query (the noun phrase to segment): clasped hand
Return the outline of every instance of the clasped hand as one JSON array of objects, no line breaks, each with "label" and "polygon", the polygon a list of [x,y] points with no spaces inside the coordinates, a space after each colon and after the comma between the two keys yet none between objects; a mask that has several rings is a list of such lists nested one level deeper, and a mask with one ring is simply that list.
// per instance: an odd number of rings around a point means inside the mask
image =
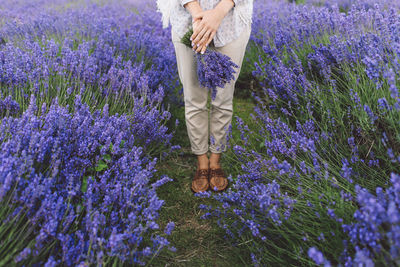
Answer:
[{"label": "clasped hand", "polygon": [[191,37],[192,45],[194,51],[197,52],[204,53],[210,43],[214,37],[225,15],[223,12],[217,9],[212,9],[210,10],[202,11],[192,16],[193,33]]}]

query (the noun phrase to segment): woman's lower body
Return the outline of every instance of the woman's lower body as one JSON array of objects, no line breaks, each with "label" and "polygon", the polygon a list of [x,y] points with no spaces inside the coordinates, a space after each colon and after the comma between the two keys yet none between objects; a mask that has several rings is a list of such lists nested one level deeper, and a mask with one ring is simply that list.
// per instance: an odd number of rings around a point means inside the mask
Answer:
[{"label": "woman's lower body", "polygon": [[[200,86],[197,75],[197,71],[195,52],[189,47],[181,43],[180,39],[172,29],[171,33],[176,55],[179,77],[183,85],[184,92],[185,114],[186,125],[192,152],[198,156],[198,169],[215,169],[219,168],[219,161],[221,153],[226,151],[228,132],[231,124],[233,111],[233,99],[235,83],[239,75],[251,30],[250,24],[241,34],[238,38],[222,47],[215,47],[212,42],[208,48],[229,56],[239,67],[234,75],[235,79],[226,84],[224,88],[217,88],[217,94],[215,100],[211,100],[210,120],[207,105],[209,90]],[[211,153],[210,159],[206,156],[209,150]],[[203,180],[203,187],[208,186],[205,185]]]}]

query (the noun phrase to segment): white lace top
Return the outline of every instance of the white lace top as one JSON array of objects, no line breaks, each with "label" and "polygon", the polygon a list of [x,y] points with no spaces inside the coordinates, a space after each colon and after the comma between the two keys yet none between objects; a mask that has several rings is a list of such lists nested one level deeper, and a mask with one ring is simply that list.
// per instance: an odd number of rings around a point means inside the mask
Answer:
[{"label": "white lace top", "polygon": [[[251,25],[253,8],[253,0],[232,0],[236,4],[229,12],[222,21],[213,40],[216,47],[220,47],[225,45],[239,37],[242,32],[246,27]],[[164,27],[168,27],[169,22],[173,30],[177,33],[179,37],[182,37],[192,25],[190,13],[183,7],[186,3],[196,0],[157,0],[158,10],[162,13]],[[214,8],[221,0],[197,0],[204,11],[205,10],[209,10]]]}]

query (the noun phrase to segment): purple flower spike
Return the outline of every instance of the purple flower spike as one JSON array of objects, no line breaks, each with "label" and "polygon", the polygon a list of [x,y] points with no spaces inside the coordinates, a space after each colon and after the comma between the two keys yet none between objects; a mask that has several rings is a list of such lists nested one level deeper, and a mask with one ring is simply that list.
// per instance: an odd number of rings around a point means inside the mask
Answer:
[{"label": "purple flower spike", "polygon": [[330,267],[331,265],[329,261],[325,259],[325,258],[321,252],[316,248],[314,247],[310,247],[308,251],[308,256],[312,259],[313,259],[315,263],[319,265],[323,265],[325,267]]},{"label": "purple flower spike", "polygon": [[219,87],[223,88],[227,83],[235,79],[234,75],[236,72],[235,68],[239,67],[227,56],[221,53],[211,50],[206,50],[205,54],[197,54],[197,72],[199,81],[202,86],[207,88],[211,90],[212,100],[215,100],[217,92],[216,88]]}]

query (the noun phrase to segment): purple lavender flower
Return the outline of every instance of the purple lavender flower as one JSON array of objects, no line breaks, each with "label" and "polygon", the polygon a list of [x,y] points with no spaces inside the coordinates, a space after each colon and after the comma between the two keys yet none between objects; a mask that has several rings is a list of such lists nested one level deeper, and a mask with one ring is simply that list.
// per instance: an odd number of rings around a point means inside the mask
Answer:
[{"label": "purple lavender flower", "polygon": [[213,100],[215,99],[217,92],[217,87],[224,88],[225,84],[230,82],[230,81],[234,80],[236,71],[235,68],[239,67],[227,56],[221,53],[208,49],[207,49],[205,53],[196,55],[197,61],[197,72],[200,84],[205,87],[211,90],[211,95]]},{"label": "purple lavender flower", "polygon": [[27,247],[23,249],[20,253],[15,259],[15,261],[16,263],[21,261],[27,258],[31,252],[31,248]]},{"label": "purple lavender flower", "polygon": [[370,119],[372,124],[374,124],[375,120],[379,119],[377,118],[379,117],[375,115],[367,104],[364,104],[364,111],[366,112]]},{"label": "purple lavender flower", "polygon": [[354,216],[356,222],[349,224],[343,224],[343,229],[349,236],[350,240],[355,247],[356,253],[354,260],[354,264],[364,264],[367,266],[373,266],[372,257],[377,254],[382,254],[385,249],[384,244],[389,244],[391,258],[386,258],[386,262],[394,262],[400,258],[400,245],[398,232],[400,220],[400,214],[399,210],[400,204],[400,175],[391,172],[390,180],[392,184],[385,192],[380,187],[376,188],[376,197],[365,189],[356,184],[357,202],[361,207],[355,211]]},{"label": "purple lavender flower", "polygon": [[172,231],[175,227],[175,226],[174,222],[169,222],[166,226],[164,232],[168,235],[170,235]]},{"label": "purple lavender flower", "polygon": [[8,96],[3,100],[0,99],[0,115],[8,113],[8,115],[14,115],[20,112],[20,108],[19,104],[15,101],[13,100],[11,96]]},{"label": "purple lavender flower", "polygon": [[386,99],[386,98],[383,97],[383,98],[378,99],[378,106],[380,110],[385,111],[387,110],[391,110],[391,108]]},{"label": "purple lavender flower", "polygon": [[316,264],[319,265],[324,265],[324,267],[330,267],[331,265],[329,261],[325,259],[325,258],[322,253],[318,249],[314,247],[310,247],[308,250],[308,256],[312,259],[313,259]]}]

